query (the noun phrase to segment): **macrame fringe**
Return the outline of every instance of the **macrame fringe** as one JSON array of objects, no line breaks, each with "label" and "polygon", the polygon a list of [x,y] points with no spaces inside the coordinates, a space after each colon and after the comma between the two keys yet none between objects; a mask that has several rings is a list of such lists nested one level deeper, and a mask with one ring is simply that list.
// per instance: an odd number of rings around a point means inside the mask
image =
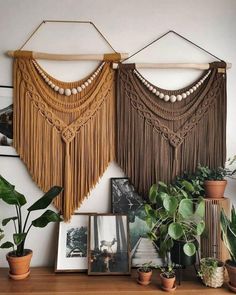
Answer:
[{"label": "macrame fringe", "polygon": [[[76,113],[69,113],[56,109],[57,105],[53,108],[48,103],[44,104],[47,110],[40,108],[40,104],[45,102],[44,96],[51,95],[46,85],[40,82],[40,86],[44,85],[45,89],[39,91],[37,83],[34,81],[40,78],[34,76],[34,71],[31,60],[15,60],[15,64],[14,79],[15,83],[14,116],[14,146],[27,167],[33,179],[43,191],[47,191],[52,185],[58,185],[64,187],[64,193],[56,198],[54,204],[63,214],[65,221],[68,221],[73,213],[78,208],[102,175],[110,162],[115,159],[114,111],[115,105],[114,101],[113,72],[107,64],[104,75],[100,82],[100,91],[90,99],[90,104],[81,97],[80,104]],[[73,139],[67,138],[64,132],[71,121],[79,118],[79,128],[75,132]],[[51,119],[50,114],[55,115],[55,121],[59,117],[62,123],[63,129]],[[87,120],[83,119],[88,111]],[[21,68],[19,62],[23,63]]]},{"label": "macrame fringe", "polygon": [[[149,91],[137,78],[133,73],[133,69],[126,65],[121,65],[118,74],[117,119],[117,162],[131,180],[140,194],[147,198],[149,189],[153,183],[160,181],[169,183],[173,181],[177,175],[181,175],[185,171],[189,173],[194,172],[198,164],[207,165],[212,168],[220,166],[224,166],[226,154],[226,81],[222,74],[217,74],[217,69],[213,69],[208,80],[203,88],[197,90],[195,96],[192,96],[185,100],[177,103],[166,103],[162,101]],[[197,113],[200,117],[194,117]]]}]

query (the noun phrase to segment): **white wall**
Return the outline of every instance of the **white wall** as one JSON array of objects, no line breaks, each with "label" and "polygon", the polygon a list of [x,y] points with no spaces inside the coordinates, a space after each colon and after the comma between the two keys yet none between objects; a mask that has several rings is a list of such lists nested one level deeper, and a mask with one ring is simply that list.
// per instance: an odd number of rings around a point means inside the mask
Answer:
[{"label": "white wall", "polygon": [[[20,0],[0,0],[0,85],[12,85],[12,60],[4,55],[6,50],[19,48],[41,21],[46,19],[89,20],[93,21],[105,35],[117,51],[133,53],[137,50],[163,33],[171,29],[175,30],[221,58],[233,63],[233,68],[228,71],[228,112],[227,135],[227,148],[229,156],[236,153],[235,146],[236,140],[234,111],[236,107],[235,95],[236,91],[236,41],[235,37],[236,17],[236,0],[178,0],[149,0],[145,1],[125,0],[102,0],[98,1],[86,0]],[[84,25],[56,24],[44,24],[40,30],[25,48],[40,51],[64,53],[97,52],[104,52],[109,50],[98,35],[90,28]],[[172,35],[135,57],[131,61],[188,62],[209,62],[212,58]],[[34,250],[32,265],[36,266],[53,265],[56,250],[56,238],[57,234],[55,225],[51,225],[42,230],[38,229],[33,230],[26,246]],[[15,185],[18,190],[28,196],[30,203],[34,202],[42,193],[32,181],[25,167],[18,158],[8,158],[0,157],[0,173]],[[84,212],[109,212],[110,206],[109,177],[123,176],[122,172],[116,164],[112,163],[107,170],[96,187],[80,209]],[[183,70],[143,70],[142,73],[155,84],[165,88],[173,89],[188,85],[201,74],[197,71]],[[96,63],[80,62],[52,62],[40,61],[41,65],[52,75],[65,81],[78,80],[95,68]],[[14,213],[7,207],[1,203],[0,208],[0,220]],[[236,182],[231,181],[227,189],[227,194],[233,201],[236,188]],[[5,255],[6,251],[0,251],[0,266],[6,266]]]}]

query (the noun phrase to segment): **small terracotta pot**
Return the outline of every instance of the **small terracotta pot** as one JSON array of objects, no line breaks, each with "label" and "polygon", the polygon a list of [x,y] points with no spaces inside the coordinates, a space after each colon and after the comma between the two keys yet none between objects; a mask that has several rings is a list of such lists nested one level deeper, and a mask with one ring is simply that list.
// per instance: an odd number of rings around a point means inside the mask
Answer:
[{"label": "small terracotta pot", "polygon": [[236,264],[234,267],[234,264],[230,261],[232,260],[227,260],[225,263],[226,268],[229,276],[230,284],[232,287],[236,288]]},{"label": "small terracotta pot", "polygon": [[175,286],[175,282],[176,278],[175,276],[171,278],[167,278],[162,275],[164,274],[160,274],[161,282],[162,287],[166,290],[170,290],[174,288]]},{"label": "small terracotta pot", "polygon": [[207,198],[213,198],[217,199],[222,198],[224,197],[224,193],[227,182],[226,180],[214,181],[216,180],[207,180],[203,182],[205,183],[204,184],[205,192]]},{"label": "small terracotta pot", "polygon": [[144,272],[139,269],[137,270],[138,276],[138,283],[142,285],[148,285],[151,281],[152,274],[152,270],[151,270],[148,272]]},{"label": "small terracotta pot", "polygon": [[14,255],[14,252],[9,252],[6,257],[9,264],[10,269],[9,273],[9,277],[15,280],[20,280],[25,278],[29,275],[30,271],[29,271],[31,259],[33,254],[32,250],[26,249],[26,255],[21,257],[18,257]]}]

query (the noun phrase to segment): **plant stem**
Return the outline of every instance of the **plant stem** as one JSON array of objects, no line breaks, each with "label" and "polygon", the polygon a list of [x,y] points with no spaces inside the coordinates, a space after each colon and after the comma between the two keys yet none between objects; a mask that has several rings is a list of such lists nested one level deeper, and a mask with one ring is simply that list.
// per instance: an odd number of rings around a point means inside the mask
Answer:
[{"label": "plant stem", "polygon": [[25,221],[23,229],[23,234],[25,231],[27,223],[30,213],[30,211],[28,211]]},{"label": "plant stem", "polygon": [[17,230],[15,220],[13,220],[15,231],[16,234],[17,232]]},{"label": "plant stem", "polygon": [[19,211],[17,205],[15,205],[16,212],[18,219],[17,218],[18,226],[18,233],[20,233],[20,218]]}]

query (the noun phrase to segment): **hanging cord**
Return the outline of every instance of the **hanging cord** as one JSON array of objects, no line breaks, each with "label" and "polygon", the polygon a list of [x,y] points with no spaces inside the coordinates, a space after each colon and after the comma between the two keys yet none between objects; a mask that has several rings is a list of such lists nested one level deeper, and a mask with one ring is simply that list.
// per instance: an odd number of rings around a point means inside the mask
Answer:
[{"label": "hanging cord", "polygon": [[83,24],[88,24],[93,26],[94,28],[99,34],[103,39],[116,54],[118,52],[115,50],[107,39],[93,22],[89,21],[73,21],[75,20],[70,21],[64,20],[43,20],[38,26],[32,33],[29,37],[23,44],[19,49],[20,50],[22,50],[24,47],[29,41],[36,33],[41,27],[43,24],[50,23],[66,23]]},{"label": "hanging cord", "polygon": [[123,64],[123,62],[128,60],[139,53],[158,41],[163,38],[167,35],[171,33],[175,34],[176,35],[184,40],[198,48],[203,51],[215,58],[219,60],[219,61],[223,61],[223,60],[213,54],[202,47],[200,46],[188,39],[176,32],[172,30],[169,30],[169,31],[165,33],[159,37],[142,48],[131,55],[127,58],[123,59],[122,62]]}]

